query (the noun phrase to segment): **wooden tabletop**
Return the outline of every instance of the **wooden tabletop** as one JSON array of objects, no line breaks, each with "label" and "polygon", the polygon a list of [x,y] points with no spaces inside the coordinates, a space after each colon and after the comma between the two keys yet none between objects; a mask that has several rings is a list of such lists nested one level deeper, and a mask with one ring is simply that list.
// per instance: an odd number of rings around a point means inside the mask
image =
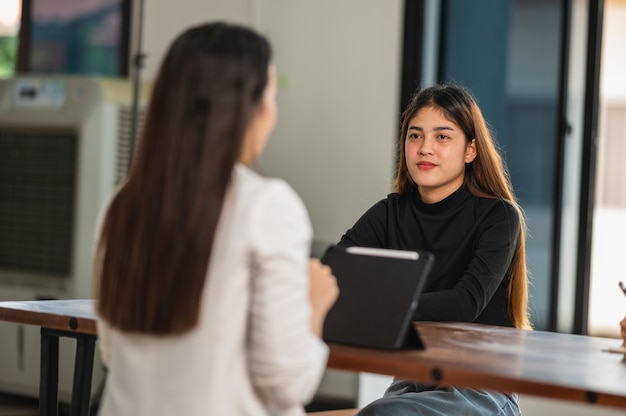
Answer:
[{"label": "wooden tabletop", "polygon": [[386,351],[336,344],[332,344],[328,367],[339,369],[377,373],[421,381],[521,393],[559,399],[626,407],[626,362],[623,355],[604,352],[607,348],[619,346],[620,340],[540,331],[524,331],[515,329],[466,323],[443,323],[421,322],[415,324],[426,349],[409,351]]},{"label": "wooden tabletop", "polygon": [[[439,383],[502,391],[509,391],[539,396],[622,407],[626,409],[626,361],[623,354],[614,354],[603,351],[620,344],[620,340],[538,331],[525,331],[509,328],[466,323],[446,323],[420,322],[415,325],[427,349],[422,350],[390,351],[330,343],[329,367],[357,372],[361,371],[388,375],[425,382]],[[0,320],[96,335],[94,300],[55,300],[51,301],[30,301],[0,302]]]},{"label": "wooden tabletop", "polygon": [[82,300],[57,300],[35,301],[10,301],[0,302],[0,321],[5,321],[38,326],[48,328],[73,332],[96,335],[96,330],[94,304],[93,300]]}]

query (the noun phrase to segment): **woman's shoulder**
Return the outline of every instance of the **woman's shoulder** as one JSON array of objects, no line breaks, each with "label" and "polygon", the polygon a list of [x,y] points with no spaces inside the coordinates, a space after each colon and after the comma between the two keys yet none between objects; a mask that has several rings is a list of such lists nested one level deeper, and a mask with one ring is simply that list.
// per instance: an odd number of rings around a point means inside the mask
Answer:
[{"label": "woman's shoulder", "polygon": [[477,211],[482,212],[493,218],[504,218],[510,222],[519,223],[522,214],[519,207],[510,201],[502,198],[490,198],[474,196]]},{"label": "woman's shoulder", "polygon": [[415,197],[415,192],[410,192],[402,193],[392,192],[387,195],[386,198],[382,199],[379,203],[394,206],[400,206],[413,204],[413,201]]},{"label": "woman's shoulder", "polygon": [[262,195],[268,191],[279,193],[287,194],[298,197],[292,187],[284,180],[280,178],[268,177],[264,176],[250,168],[243,165],[239,164],[235,166],[234,177],[234,185],[238,187],[245,188],[247,192],[256,191]]},{"label": "woman's shoulder", "polygon": [[280,178],[267,177],[260,174],[246,166],[238,164],[235,168],[233,181],[232,185],[239,197],[240,201],[246,200],[246,205],[258,207],[265,206],[272,206],[275,208],[285,207],[289,209],[306,210],[303,202],[299,196],[291,186],[284,180]]},{"label": "woman's shoulder", "polygon": [[266,177],[247,167],[237,165],[231,186],[230,195],[226,201],[225,211],[231,212],[230,216],[240,229],[245,228],[250,234],[253,244],[264,249],[271,247],[270,241],[281,242],[289,241],[294,238],[312,238],[312,229],[307,209],[301,198],[285,180],[277,178]]},{"label": "woman's shoulder", "polygon": [[501,198],[472,196],[477,201],[476,204],[482,206],[486,208],[496,209],[505,211],[510,212],[518,212],[518,207],[514,203],[508,200]]}]

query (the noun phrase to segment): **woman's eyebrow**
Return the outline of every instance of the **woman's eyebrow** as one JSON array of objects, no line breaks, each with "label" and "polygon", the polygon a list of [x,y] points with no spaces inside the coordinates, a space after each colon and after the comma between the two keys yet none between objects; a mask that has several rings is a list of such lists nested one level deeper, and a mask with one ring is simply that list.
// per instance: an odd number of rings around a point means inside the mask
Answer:
[{"label": "woman's eyebrow", "polygon": [[[456,130],[452,127],[448,126],[438,126],[434,128],[433,127],[433,131],[452,131]],[[421,132],[425,130],[423,128],[419,126],[412,125],[408,127],[409,132],[411,130],[417,130]]]}]

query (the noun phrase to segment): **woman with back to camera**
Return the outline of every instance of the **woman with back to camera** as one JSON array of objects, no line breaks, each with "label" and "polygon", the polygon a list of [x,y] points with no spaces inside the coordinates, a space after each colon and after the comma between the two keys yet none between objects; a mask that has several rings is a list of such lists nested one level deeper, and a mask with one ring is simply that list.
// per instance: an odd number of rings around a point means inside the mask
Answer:
[{"label": "woman with back to camera", "polygon": [[[413,320],[474,322],[531,329],[527,311],[527,279],[524,236],[525,226],[522,212],[515,199],[509,177],[481,111],[468,91],[455,85],[437,85],[417,92],[410,101],[403,115],[399,151],[399,162],[394,193],[371,207],[340,240],[339,246],[363,246],[407,250],[427,250],[435,255],[435,263],[428,277]],[[513,393],[502,393],[424,384],[395,379],[381,399],[375,401],[361,410],[360,416],[383,415],[519,415],[518,396]]]},{"label": "woman with back to camera", "polygon": [[108,375],[100,410],[100,415],[303,415],[303,405],[313,397],[325,367],[328,347],[320,340],[324,317],[339,293],[329,267],[309,258],[312,232],[306,209],[297,195],[284,181],[260,177],[248,167],[260,154],[276,122],[276,73],[270,61],[270,45],[263,37],[244,27],[217,22],[191,28],[178,37],[167,52],[154,85],[143,134],[128,177],[110,203],[103,221],[96,252],[95,281],[100,347]]}]

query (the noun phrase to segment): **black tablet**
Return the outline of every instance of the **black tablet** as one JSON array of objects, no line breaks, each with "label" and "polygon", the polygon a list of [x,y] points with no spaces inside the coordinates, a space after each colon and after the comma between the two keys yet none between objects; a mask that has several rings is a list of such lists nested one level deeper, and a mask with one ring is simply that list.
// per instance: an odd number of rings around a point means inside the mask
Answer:
[{"label": "black tablet", "polygon": [[321,260],[325,264],[329,265],[337,279],[340,292],[339,297],[326,317],[323,335],[324,341],[387,349],[424,348],[412,323],[412,317],[427,276],[434,261],[434,256],[430,252],[397,250],[362,247],[352,247],[344,248],[336,246],[327,250]]}]

